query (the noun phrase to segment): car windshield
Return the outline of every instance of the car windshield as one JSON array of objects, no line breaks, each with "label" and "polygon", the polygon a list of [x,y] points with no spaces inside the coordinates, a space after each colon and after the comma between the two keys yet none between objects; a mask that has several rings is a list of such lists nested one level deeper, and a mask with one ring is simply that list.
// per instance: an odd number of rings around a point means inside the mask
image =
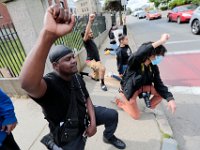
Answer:
[{"label": "car windshield", "polygon": [[188,6],[183,6],[179,7],[179,11],[181,12],[191,10],[197,9],[195,8],[198,6],[194,5],[186,5]]},{"label": "car windshield", "polygon": [[152,10],[148,12],[151,14],[154,14],[158,12],[156,10]]}]

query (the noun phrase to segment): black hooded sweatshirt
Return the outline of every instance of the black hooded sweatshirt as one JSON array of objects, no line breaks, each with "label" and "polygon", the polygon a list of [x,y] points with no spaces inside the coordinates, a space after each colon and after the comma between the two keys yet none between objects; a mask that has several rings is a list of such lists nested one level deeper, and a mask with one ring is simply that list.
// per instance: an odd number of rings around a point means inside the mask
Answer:
[{"label": "black hooded sweatshirt", "polygon": [[[161,79],[160,74],[160,72],[158,67],[159,66],[150,64],[149,66],[145,66],[143,63],[146,59],[154,53],[155,53],[155,49],[153,48],[152,43],[148,44],[145,44],[139,47],[139,49],[129,58],[128,67],[128,68],[123,76],[121,83],[122,89],[127,99],[129,100],[136,91],[140,88],[145,85],[153,85],[158,93],[165,99],[168,101],[174,99],[172,93],[168,91],[167,85],[166,87]],[[131,80],[131,85],[126,83]]]}]

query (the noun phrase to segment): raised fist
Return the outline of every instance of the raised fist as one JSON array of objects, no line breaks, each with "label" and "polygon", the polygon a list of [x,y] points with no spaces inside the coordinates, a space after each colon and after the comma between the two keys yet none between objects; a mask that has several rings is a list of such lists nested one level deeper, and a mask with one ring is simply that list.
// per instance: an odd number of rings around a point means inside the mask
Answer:
[{"label": "raised fist", "polygon": [[90,14],[89,19],[89,21],[93,22],[95,18],[95,14]]},{"label": "raised fist", "polygon": [[164,44],[168,39],[169,41],[170,35],[166,33],[165,33],[163,35],[162,33],[161,39]]}]

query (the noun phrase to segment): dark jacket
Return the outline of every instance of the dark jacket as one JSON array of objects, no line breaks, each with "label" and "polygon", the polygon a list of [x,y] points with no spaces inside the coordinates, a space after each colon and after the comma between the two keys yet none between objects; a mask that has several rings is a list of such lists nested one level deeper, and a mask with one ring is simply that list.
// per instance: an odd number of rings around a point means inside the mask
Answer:
[{"label": "dark jacket", "polygon": [[[117,66],[118,71],[120,74],[120,70],[122,70],[123,65],[127,65],[128,64],[128,60],[132,53],[132,51],[128,45],[125,47],[121,47],[119,46],[116,51],[118,52],[116,52]],[[121,53],[124,53],[121,51],[125,51],[124,52],[128,54],[125,56]],[[131,52],[126,52],[129,50]]]},{"label": "dark jacket", "polygon": [[110,40],[113,39],[115,39],[115,36],[112,30],[112,27],[109,31],[108,35]]},{"label": "dark jacket", "polygon": [[[1,130],[2,126],[4,126],[15,123],[16,121],[17,123],[17,120],[14,112],[14,108],[12,102],[8,96],[0,89],[0,128]],[[4,140],[6,138],[7,134],[5,131],[0,131],[0,146],[1,144]]]},{"label": "dark jacket", "polygon": [[132,97],[135,92],[144,85],[153,85],[158,93],[165,99],[168,101],[174,99],[172,93],[168,91],[168,89],[163,83],[161,79],[159,69],[157,65],[153,65],[151,64],[147,67],[141,64],[146,60],[146,56],[150,56],[152,52],[153,53],[154,53],[154,49],[152,45],[150,44],[139,48],[137,52],[132,55],[129,60],[129,66],[127,70],[123,76],[121,83],[122,89],[125,95],[128,100]]}]

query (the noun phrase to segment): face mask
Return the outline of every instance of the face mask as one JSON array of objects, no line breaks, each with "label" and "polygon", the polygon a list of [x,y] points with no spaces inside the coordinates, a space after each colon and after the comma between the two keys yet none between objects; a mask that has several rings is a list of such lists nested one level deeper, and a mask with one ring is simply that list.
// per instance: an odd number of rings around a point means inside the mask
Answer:
[{"label": "face mask", "polygon": [[159,64],[163,59],[163,56],[156,56],[154,60],[151,60],[152,64],[155,65]]}]

